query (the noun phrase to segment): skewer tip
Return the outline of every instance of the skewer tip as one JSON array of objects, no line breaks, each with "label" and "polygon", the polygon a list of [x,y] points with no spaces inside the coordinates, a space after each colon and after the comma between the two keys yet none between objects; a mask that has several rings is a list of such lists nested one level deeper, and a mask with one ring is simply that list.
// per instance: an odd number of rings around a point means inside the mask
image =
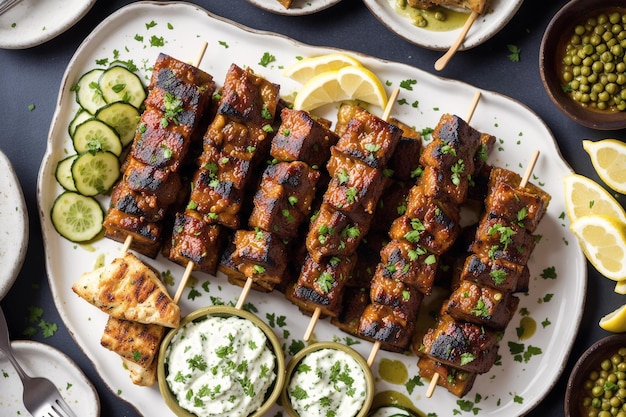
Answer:
[{"label": "skewer tip", "polygon": [[370,369],[379,351],[381,346],[381,342],[380,341],[376,341],[372,347],[372,350],[371,350],[367,360],[367,364]]},{"label": "skewer tip", "polygon": [[310,320],[307,328],[303,337],[303,341],[308,342],[310,339],[321,314],[321,310],[318,306],[314,311]]},{"label": "skewer tip", "polygon": [[247,279],[240,295],[237,303],[235,307],[238,309],[242,309],[243,306],[251,289],[253,283],[253,279],[249,277]]},{"label": "skewer tip", "polygon": [[427,398],[431,398],[437,386],[438,381],[440,377],[440,373],[435,372],[430,382],[429,386],[427,390],[426,395]]}]

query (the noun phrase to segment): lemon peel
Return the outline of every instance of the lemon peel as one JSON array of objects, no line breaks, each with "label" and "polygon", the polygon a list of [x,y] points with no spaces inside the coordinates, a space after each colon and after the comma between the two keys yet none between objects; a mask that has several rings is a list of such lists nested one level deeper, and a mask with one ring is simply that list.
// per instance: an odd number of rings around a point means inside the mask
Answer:
[{"label": "lemon peel", "polygon": [[605,330],[610,332],[617,333],[626,332],[626,303],[620,307],[602,317],[599,322],[600,327]]},{"label": "lemon peel", "polygon": [[582,143],[583,148],[589,155],[593,166],[600,178],[612,189],[622,194],[626,194],[626,144],[616,139],[604,139],[599,141],[583,140]]}]

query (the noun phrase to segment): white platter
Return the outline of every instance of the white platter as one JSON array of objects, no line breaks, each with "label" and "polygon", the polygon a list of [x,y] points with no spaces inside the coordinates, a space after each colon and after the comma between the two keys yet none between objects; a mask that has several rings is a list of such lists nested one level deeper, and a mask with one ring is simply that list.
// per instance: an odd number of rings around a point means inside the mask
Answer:
[{"label": "white platter", "polygon": [[63,33],[84,17],[97,0],[23,0],[0,16],[0,48],[11,49],[23,49],[39,45]]},{"label": "white platter", "polygon": [[328,8],[340,2],[342,0],[293,0],[292,4],[288,9],[283,6],[276,0],[245,0],[250,3],[264,10],[277,14],[295,16],[312,14]]},{"label": "white platter", "polygon": [[[60,88],[57,106],[50,129],[47,148],[38,177],[38,200],[45,245],[48,276],[57,307],[71,334],[90,358],[109,387],[147,416],[167,414],[157,388],[134,387],[116,355],[102,348],[99,343],[107,316],[73,293],[71,287],[81,273],[93,269],[98,257],[109,263],[121,251],[121,244],[105,239],[83,246],[68,242],[55,233],[48,212],[60,188],[53,176],[57,162],[73,149],[66,129],[77,108],[71,88],[81,74],[93,68],[98,59],[112,59],[115,50],[121,60],[132,59],[146,77],[159,51],[193,63],[204,40],[209,44],[200,67],[213,75],[220,86],[231,63],[250,67],[258,74],[281,86],[281,94],[287,98],[297,90],[298,84],[281,76],[281,71],[299,56],[311,56],[337,51],[332,49],[307,46],[281,36],[250,30],[212,15],[199,7],[182,2],[138,2],[121,9],[102,22],[83,42],[68,65]],[[491,163],[522,173],[534,150],[541,152],[532,180],[552,194],[553,200],[537,232],[543,236],[530,261],[531,289],[528,295],[521,295],[521,306],[537,324],[537,330],[529,340],[519,341],[516,332],[521,316],[516,314],[501,343],[499,363],[487,374],[480,376],[465,400],[474,402],[479,394],[480,416],[515,416],[527,413],[549,392],[564,368],[581,320],[586,290],[586,261],[564,219],[562,177],[572,172],[562,158],[550,131],[532,111],[518,102],[493,92],[482,90],[482,96],[471,122],[474,128],[497,136],[498,144],[490,158]],[[410,88],[402,88],[392,115],[420,130],[435,126],[444,113],[466,114],[477,90],[474,86],[433,76],[409,66],[355,54],[358,59],[377,74],[390,89],[402,84]],[[309,320],[279,292],[263,294],[252,291],[247,300],[274,329],[283,341],[288,359],[293,352],[289,350],[302,341]],[[418,374],[415,356],[380,352],[373,366],[378,392],[391,390],[404,395],[423,412],[446,416],[458,411],[457,399],[443,389],[438,389],[432,399],[425,399],[426,384],[407,390],[404,380],[397,384],[384,381],[378,368],[382,360],[399,361],[407,369],[410,380]],[[195,299],[188,298],[192,291],[186,289],[180,303],[183,315],[203,306],[222,302],[235,303],[242,288],[229,285],[224,276],[213,277],[200,273],[193,273]],[[325,319],[316,326],[314,339],[347,341],[355,339],[339,331]],[[169,271],[178,281],[184,272],[182,268],[160,257],[146,262],[162,272]],[[518,361],[509,348],[509,342],[518,343],[526,350],[537,347],[542,353]],[[359,340],[353,347],[367,357],[372,347],[372,343]],[[336,106],[330,105],[315,113],[335,121]],[[258,64],[266,52],[276,59],[265,67]],[[163,37],[164,46],[149,46],[154,37]],[[547,268],[554,268],[555,278],[541,278]],[[176,283],[169,290],[174,294]]]},{"label": "white platter", "polygon": [[0,151],[0,266],[0,301],[9,292],[17,277],[23,264],[27,249],[29,233],[28,214],[21,186],[11,163],[5,154]]},{"label": "white platter", "polygon": [[[67,355],[48,345],[32,341],[13,341],[11,343],[16,358],[27,374],[31,376],[39,376],[46,377],[52,380],[66,402],[79,417],[100,417],[100,405],[99,398],[93,386],[80,369]],[[26,416],[30,415],[26,410],[22,402],[23,387],[18,375],[4,354],[0,352],[0,370],[3,376],[2,388],[0,392],[0,407],[3,411],[3,415],[20,416]]]},{"label": "white platter", "polygon": [[[409,18],[401,15],[395,9],[395,5],[398,0],[364,0],[365,4],[381,23],[401,37],[410,42],[428,49],[439,50],[447,50],[457,40],[462,28],[448,31],[434,31],[420,28],[413,24]],[[510,21],[522,4],[524,0],[491,0],[486,12],[479,16],[470,29],[459,49],[466,50],[480,45],[495,35]]]}]

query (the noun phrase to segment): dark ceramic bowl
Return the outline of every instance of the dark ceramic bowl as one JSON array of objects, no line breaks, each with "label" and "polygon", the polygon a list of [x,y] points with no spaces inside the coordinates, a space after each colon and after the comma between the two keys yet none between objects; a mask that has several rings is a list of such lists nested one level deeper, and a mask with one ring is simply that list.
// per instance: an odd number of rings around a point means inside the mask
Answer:
[{"label": "dark ceramic bowl", "polygon": [[583,407],[582,402],[585,396],[584,384],[592,371],[600,369],[600,365],[604,359],[609,358],[621,348],[626,347],[626,334],[614,334],[599,340],[589,347],[578,360],[574,366],[568,380],[564,403],[565,417],[587,417],[588,414],[583,412]]},{"label": "dark ceramic bowl", "polygon": [[556,13],[548,25],[541,42],[539,58],[539,68],[543,84],[547,93],[557,108],[576,122],[584,126],[599,130],[616,130],[626,128],[626,111],[602,111],[584,107],[575,101],[563,90],[564,82],[561,75],[562,61],[568,43],[574,32],[574,27],[578,24],[584,23],[588,17],[594,17],[603,12],[619,11],[626,14],[626,3],[622,0],[572,0]]}]

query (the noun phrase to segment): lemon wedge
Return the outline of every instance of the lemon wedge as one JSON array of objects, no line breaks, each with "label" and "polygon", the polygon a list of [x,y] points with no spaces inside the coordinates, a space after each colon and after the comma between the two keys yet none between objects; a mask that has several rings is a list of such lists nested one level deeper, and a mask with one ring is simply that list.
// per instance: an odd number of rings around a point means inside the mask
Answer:
[{"label": "lemon wedge", "polygon": [[612,217],[626,224],[626,213],[619,202],[602,186],[596,182],[588,178],[578,174],[570,174],[563,178],[566,211],[571,223],[583,216],[593,214],[598,214]]},{"label": "lemon wedge", "polygon": [[583,149],[589,154],[594,168],[602,180],[612,189],[622,194],[626,194],[626,144],[616,139],[605,139],[597,141],[582,140]]},{"label": "lemon wedge", "polygon": [[626,224],[623,223],[611,217],[600,215],[587,215],[579,218],[570,224],[570,228],[577,238],[585,255],[589,261],[601,274],[610,279],[617,281],[626,279]]},{"label": "lemon wedge", "polygon": [[620,333],[626,331],[626,304],[625,304],[604,316],[600,319],[599,324],[601,328],[607,331],[615,333]]},{"label": "lemon wedge", "polygon": [[324,72],[335,71],[347,66],[362,66],[359,61],[351,56],[343,53],[333,53],[323,55],[305,58],[298,61],[288,67],[283,71],[283,75],[296,81],[303,84],[315,76]]},{"label": "lemon wedge", "polygon": [[310,111],[326,104],[349,100],[357,100],[376,105],[384,109],[387,104],[388,98],[382,82],[371,70],[361,66],[347,66],[335,71],[322,72],[306,82],[298,93],[294,102],[293,107],[298,110]]},{"label": "lemon wedge", "polygon": [[614,288],[614,292],[620,294],[626,294],[626,279],[618,281],[617,281]]}]

